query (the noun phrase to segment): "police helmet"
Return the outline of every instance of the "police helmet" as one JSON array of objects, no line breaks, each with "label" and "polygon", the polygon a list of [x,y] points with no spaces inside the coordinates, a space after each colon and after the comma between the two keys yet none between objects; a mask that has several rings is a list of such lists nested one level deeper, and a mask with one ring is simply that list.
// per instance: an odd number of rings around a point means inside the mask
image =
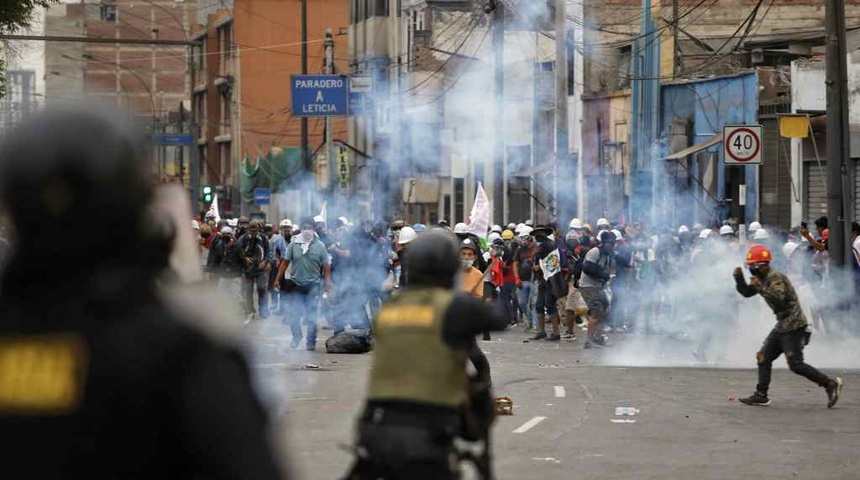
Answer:
[{"label": "police helmet", "polygon": [[409,251],[404,260],[409,286],[432,286],[450,289],[454,288],[456,275],[460,269],[459,250],[457,244],[451,236],[440,230],[431,230],[421,235],[411,243]]}]

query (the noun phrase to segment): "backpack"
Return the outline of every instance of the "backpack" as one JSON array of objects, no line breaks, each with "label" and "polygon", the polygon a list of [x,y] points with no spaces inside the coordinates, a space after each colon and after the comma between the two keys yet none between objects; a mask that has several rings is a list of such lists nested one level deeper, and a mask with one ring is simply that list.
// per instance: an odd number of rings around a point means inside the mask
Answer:
[{"label": "backpack", "polygon": [[332,354],[358,354],[365,353],[371,350],[370,334],[365,331],[357,330],[345,330],[334,335],[326,340],[326,352]]},{"label": "backpack", "polygon": [[584,257],[583,250],[582,246],[578,246],[577,248],[572,250],[568,248],[567,255],[569,263],[572,267],[572,275],[575,281],[575,286],[577,286],[582,274]]}]

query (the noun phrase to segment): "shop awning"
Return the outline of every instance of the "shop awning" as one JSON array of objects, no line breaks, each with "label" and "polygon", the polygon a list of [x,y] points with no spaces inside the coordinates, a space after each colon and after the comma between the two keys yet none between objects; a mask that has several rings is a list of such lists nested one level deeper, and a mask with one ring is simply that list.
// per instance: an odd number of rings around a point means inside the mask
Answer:
[{"label": "shop awning", "polygon": [[705,149],[721,143],[723,139],[723,134],[718,134],[703,142],[674,153],[666,157],[662,158],[662,160],[676,160],[681,159]]},{"label": "shop awning", "polygon": [[554,168],[555,164],[555,160],[550,160],[516,172],[512,173],[511,176],[516,177],[529,177],[540,174]]}]

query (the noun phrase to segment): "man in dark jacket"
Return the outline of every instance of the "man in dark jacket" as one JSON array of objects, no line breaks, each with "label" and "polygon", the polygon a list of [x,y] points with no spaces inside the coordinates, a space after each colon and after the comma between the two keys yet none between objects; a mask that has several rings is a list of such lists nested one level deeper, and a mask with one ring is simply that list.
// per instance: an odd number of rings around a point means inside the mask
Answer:
[{"label": "man in dark jacket", "polygon": [[[50,111],[36,115],[9,134],[0,151],[0,203],[10,214],[19,244],[0,280],[0,440],[2,446],[4,478],[73,479],[152,479],[156,478],[283,479],[268,440],[266,416],[253,390],[248,367],[239,350],[225,339],[218,341],[198,329],[184,315],[167,307],[156,291],[155,278],[166,269],[175,228],[151,228],[164,216],[152,216],[147,207],[151,197],[143,137],[139,140],[118,119],[101,114],[78,111]],[[124,225],[128,228],[106,228],[94,233],[88,220],[95,217],[106,225]],[[61,243],[43,230],[47,223],[65,232]]]},{"label": "man in dark jacket", "polygon": [[254,220],[249,223],[246,233],[237,240],[238,250],[243,268],[242,289],[244,311],[249,321],[254,318],[255,311],[253,299],[255,289],[258,297],[258,313],[261,319],[269,318],[268,301],[269,271],[271,267],[272,255],[268,240],[262,232],[262,225],[260,221]]}]

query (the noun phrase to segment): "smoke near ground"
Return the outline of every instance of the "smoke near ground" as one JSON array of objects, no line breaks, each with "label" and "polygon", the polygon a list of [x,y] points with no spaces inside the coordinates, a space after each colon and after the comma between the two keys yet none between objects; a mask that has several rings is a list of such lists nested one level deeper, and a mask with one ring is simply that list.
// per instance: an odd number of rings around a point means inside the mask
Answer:
[{"label": "smoke near ground", "polygon": [[[755,368],[755,354],[777,321],[762,297],[744,298],[736,292],[732,271],[743,264],[744,246],[735,251],[724,241],[713,237],[700,243],[681,260],[673,261],[660,256],[667,250],[665,246],[657,248],[657,261],[651,264],[668,278],[639,283],[628,292],[618,291],[616,295],[628,297],[623,303],[631,314],[634,332],[604,354],[605,361],[611,365],[652,367],[667,366],[682,366],[716,368]],[[807,362],[819,368],[860,368],[860,339],[850,326],[857,321],[844,306],[852,300],[851,293],[837,286],[852,284],[839,281],[835,275],[824,286],[816,287],[789,274],[813,332],[810,343],[804,352]],[[671,249],[681,248],[665,238]],[[777,361],[775,366],[785,368],[785,361]],[[749,272],[745,270],[745,278],[749,281]]]}]

